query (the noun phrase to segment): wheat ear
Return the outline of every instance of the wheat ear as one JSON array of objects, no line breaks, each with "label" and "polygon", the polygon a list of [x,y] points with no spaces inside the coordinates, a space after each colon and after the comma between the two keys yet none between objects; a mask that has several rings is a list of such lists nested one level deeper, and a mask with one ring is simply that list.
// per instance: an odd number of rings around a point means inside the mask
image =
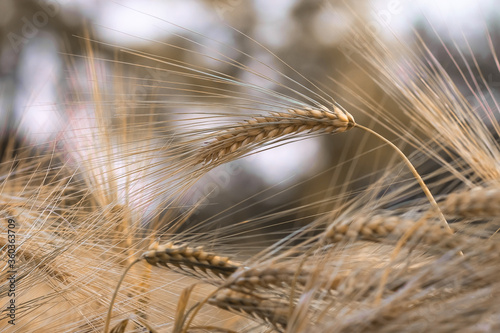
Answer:
[{"label": "wheat ear", "polygon": [[[361,217],[354,220],[343,223],[331,224],[324,232],[323,239],[328,243],[336,243],[344,241],[353,241],[359,239],[374,241],[381,241],[388,240],[389,236],[393,236],[395,239],[399,239],[409,230],[415,225],[416,221],[395,216],[375,215],[373,216]],[[419,227],[412,236],[415,239],[419,239],[419,241],[431,246],[439,246],[448,249],[454,248],[459,245],[459,240],[446,229],[439,225],[426,223]]]},{"label": "wheat ear", "polygon": [[391,146],[397,154],[401,157],[416,179],[432,206],[438,214],[444,226],[451,232],[446,219],[440,209],[432,194],[415,168],[409,160],[397,146],[378,133],[364,126],[357,124],[351,114],[335,105],[332,110],[326,108],[316,109],[311,108],[297,109],[290,109],[286,112],[274,112],[269,116],[254,117],[237,124],[232,128],[215,133],[215,139],[203,147],[197,154],[196,163],[208,163],[212,162],[223,163],[248,152],[252,147],[287,135],[299,133],[306,130],[313,132],[338,133],[357,127],[376,136]]},{"label": "wheat ear", "polygon": [[308,130],[312,132],[337,133],[345,131],[353,127],[355,124],[354,118],[347,112],[334,105],[333,110],[328,110],[327,108],[319,109],[306,108],[302,109],[289,109],[288,112],[274,112],[269,116],[265,116],[253,117],[243,122],[237,123],[234,128],[228,129],[215,133],[215,139],[203,147],[198,154],[198,163],[208,163],[212,161],[218,161],[223,162],[229,157],[241,156],[251,147],[291,134],[296,134]]},{"label": "wheat ear", "polygon": [[442,208],[445,213],[450,215],[464,217],[496,217],[500,216],[500,187],[496,186],[491,186],[487,187],[476,187],[468,191],[456,192],[449,194],[443,203]]},{"label": "wheat ear", "polygon": [[205,251],[200,247],[193,248],[186,245],[175,245],[171,242],[163,245],[153,244],[148,251],[144,253],[142,257],[150,264],[155,266],[162,265],[168,268],[174,266],[184,271],[187,267],[194,275],[198,275],[197,268],[207,275],[210,272],[220,277],[225,278],[235,272],[240,267],[235,262],[230,261],[228,257],[224,257]]},{"label": "wheat ear", "polygon": [[[226,284],[227,288],[240,292],[247,293],[262,289],[267,290],[275,288],[294,287],[295,283],[303,287],[305,287],[309,279],[312,275],[310,271],[304,270],[298,271],[285,267],[256,267],[241,271],[233,275]],[[326,290],[335,290],[348,275],[337,274],[331,277],[321,276],[321,278],[317,278],[319,288]]]},{"label": "wheat ear", "polygon": [[[248,269],[241,271],[234,275],[228,283],[228,288],[238,291],[246,291],[244,292],[255,290],[259,288],[263,288],[267,289],[271,287],[276,287],[289,286],[294,282],[295,270],[290,269],[283,267],[267,267],[257,267]],[[305,285],[307,281],[307,275],[302,271],[296,279],[296,282],[301,285]]]},{"label": "wheat ear", "polygon": [[288,304],[275,301],[261,297],[256,296],[252,294],[233,291],[229,289],[222,289],[215,295],[208,299],[209,304],[225,310],[239,313],[243,313],[272,325],[277,330],[281,332],[286,330],[288,319]]}]

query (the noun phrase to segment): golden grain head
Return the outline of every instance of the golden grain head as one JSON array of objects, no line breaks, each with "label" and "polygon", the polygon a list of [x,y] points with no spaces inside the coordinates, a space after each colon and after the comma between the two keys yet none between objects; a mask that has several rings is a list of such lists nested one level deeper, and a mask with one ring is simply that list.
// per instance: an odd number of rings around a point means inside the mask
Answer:
[{"label": "golden grain head", "polygon": [[227,162],[230,157],[237,157],[249,151],[249,149],[280,138],[299,134],[306,131],[310,133],[340,133],[350,129],[355,126],[354,118],[347,112],[334,105],[332,111],[325,108],[319,109],[308,108],[300,109],[289,109],[288,112],[273,112],[269,115],[265,115],[251,118],[243,122],[235,124],[233,128],[214,133],[215,138],[198,152],[198,163],[204,162],[205,163],[221,161]]}]

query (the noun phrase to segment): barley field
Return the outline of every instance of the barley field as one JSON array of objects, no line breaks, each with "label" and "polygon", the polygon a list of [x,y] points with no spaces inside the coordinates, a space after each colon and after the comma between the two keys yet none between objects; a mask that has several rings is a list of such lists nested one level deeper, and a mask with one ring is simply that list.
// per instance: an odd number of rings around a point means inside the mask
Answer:
[{"label": "barley field", "polygon": [[493,1],[326,1],[295,0],[285,1],[123,1],[5,0],[0,6],[0,140],[0,264],[0,332],[20,332],[496,332],[500,331],[500,145],[500,110],[499,105],[500,59],[499,10]]}]

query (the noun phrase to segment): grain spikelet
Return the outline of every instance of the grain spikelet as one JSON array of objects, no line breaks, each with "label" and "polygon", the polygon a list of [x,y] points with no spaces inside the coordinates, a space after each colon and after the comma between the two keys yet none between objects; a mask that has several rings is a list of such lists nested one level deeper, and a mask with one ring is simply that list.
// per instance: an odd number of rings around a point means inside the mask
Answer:
[{"label": "grain spikelet", "polygon": [[[247,269],[234,274],[236,275],[228,280],[228,287],[237,290],[242,290],[251,291],[260,288],[268,288],[290,286],[293,282],[296,274],[295,270],[284,267],[262,266],[264,267],[258,267]],[[306,272],[300,272],[296,278],[296,283],[304,286],[307,281],[307,276]]]},{"label": "grain spikelet", "polygon": [[500,216],[500,188],[497,186],[489,186],[487,187],[476,187],[470,190],[458,192],[453,192],[448,195],[442,205],[444,213],[454,216],[469,217],[496,217]]},{"label": "grain spikelet", "polygon": [[274,301],[250,294],[246,294],[226,289],[222,289],[214,296],[209,299],[208,303],[219,308],[226,310],[245,314],[270,324],[277,330],[281,332],[285,330],[288,322],[288,304]]},{"label": "grain spikelet", "polygon": [[156,266],[161,265],[167,267],[174,266],[185,272],[185,269],[189,269],[192,274],[199,275],[198,269],[206,274],[209,272],[221,277],[228,277],[240,267],[235,263],[230,261],[228,257],[219,256],[213,253],[204,251],[202,247],[193,248],[186,245],[175,245],[171,242],[163,245],[153,244],[148,252],[143,254],[143,258],[150,264]]},{"label": "grain spikelet", "polygon": [[[350,242],[361,239],[364,240],[384,242],[391,241],[396,241],[404,235],[417,221],[397,216],[377,215],[371,216],[360,216],[345,222],[331,224],[324,233],[323,240],[329,243]],[[445,249],[455,248],[458,244],[458,238],[453,235],[450,231],[437,224],[424,223],[409,239],[417,243],[421,242],[429,246],[439,246]]]},{"label": "grain spikelet", "polygon": [[299,288],[302,290],[307,287],[308,282],[314,280],[315,288],[323,290],[334,290],[347,278],[347,273],[322,274],[314,270],[314,267],[305,267],[299,272],[295,269],[286,267],[286,265],[283,264],[279,265],[266,265],[249,268],[238,272],[229,278],[225,286],[233,290],[245,293],[249,293],[257,291],[264,292],[268,291],[275,292],[283,292],[288,295],[290,288]]},{"label": "grain spikelet", "polygon": [[214,134],[215,139],[204,147],[198,154],[198,163],[203,162],[218,161],[223,162],[228,161],[230,157],[240,156],[247,151],[253,146],[285,136],[295,135],[307,130],[311,132],[338,133],[343,132],[353,127],[355,124],[354,118],[347,112],[334,105],[333,110],[323,109],[289,109],[288,112],[275,112],[268,116],[255,117],[245,121],[236,124],[233,128],[224,130]]}]

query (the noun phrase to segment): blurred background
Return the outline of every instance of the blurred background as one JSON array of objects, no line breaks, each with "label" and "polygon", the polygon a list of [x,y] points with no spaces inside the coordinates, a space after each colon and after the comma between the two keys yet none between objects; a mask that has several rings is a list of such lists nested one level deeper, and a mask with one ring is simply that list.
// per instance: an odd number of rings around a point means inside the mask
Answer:
[{"label": "blurred background", "polygon": [[[287,76],[313,90],[320,86],[352,113],[358,122],[374,127],[392,140],[398,139],[393,134],[375,125],[364,113],[371,113],[349,91],[355,89],[367,93],[376,103],[398,115],[397,107],[372,78],[368,77],[352,46],[357,34],[367,32],[396,47],[398,39],[411,46],[417,45],[415,31],[419,34],[465,95],[470,94],[445,46],[461,60],[457,66],[464,68],[472,62],[471,49],[494,94],[500,90],[500,77],[495,59],[489,50],[488,37],[500,53],[500,7],[495,0],[467,1],[463,0],[417,1],[395,0],[373,1],[295,0],[264,1],[222,0],[143,0],[139,1],[81,0],[1,0],[0,6],[0,128],[2,157],[7,143],[15,140],[16,146],[37,145],[58,139],[73,113],[90,106],[81,102],[89,99],[92,81],[81,56],[86,54],[85,35],[98,42],[97,58],[117,59],[140,66],[126,66],[118,74],[113,67],[104,65],[97,75],[105,86],[108,77],[122,77],[129,98],[141,101],[152,98],[153,83],[166,80],[164,71],[140,67],[148,61],[120,50],[130,49],[177,60],[186,64],[218,71],[276,91],[286,91],[280,84],[258,78],[227,63],[212,60],[223,54],[287,86],[291,84]],[[273,223],[278,224],[282,221],[307,222],[317,214],[333,208],[327,199],[337,195],[353,196],[357,190],[373,182],[387,163],[388,151],[377,149],[381,144],[365,135],[320,136],[296,142],[251,156],[213,170],[193,190],[193,203],[205,196],[204,204],[192,218],[194,224],[215,217],[222,224],[272,215]],[[190,96],[158,97],[167,105]],[[127,77],[133,77],[138,84],[127,85]],[[293,89],[309,93],[301,87],[294,84]],[[184,77],[186,85],[198,83]],[[281,71],[282,76],[269,69]]]}]

